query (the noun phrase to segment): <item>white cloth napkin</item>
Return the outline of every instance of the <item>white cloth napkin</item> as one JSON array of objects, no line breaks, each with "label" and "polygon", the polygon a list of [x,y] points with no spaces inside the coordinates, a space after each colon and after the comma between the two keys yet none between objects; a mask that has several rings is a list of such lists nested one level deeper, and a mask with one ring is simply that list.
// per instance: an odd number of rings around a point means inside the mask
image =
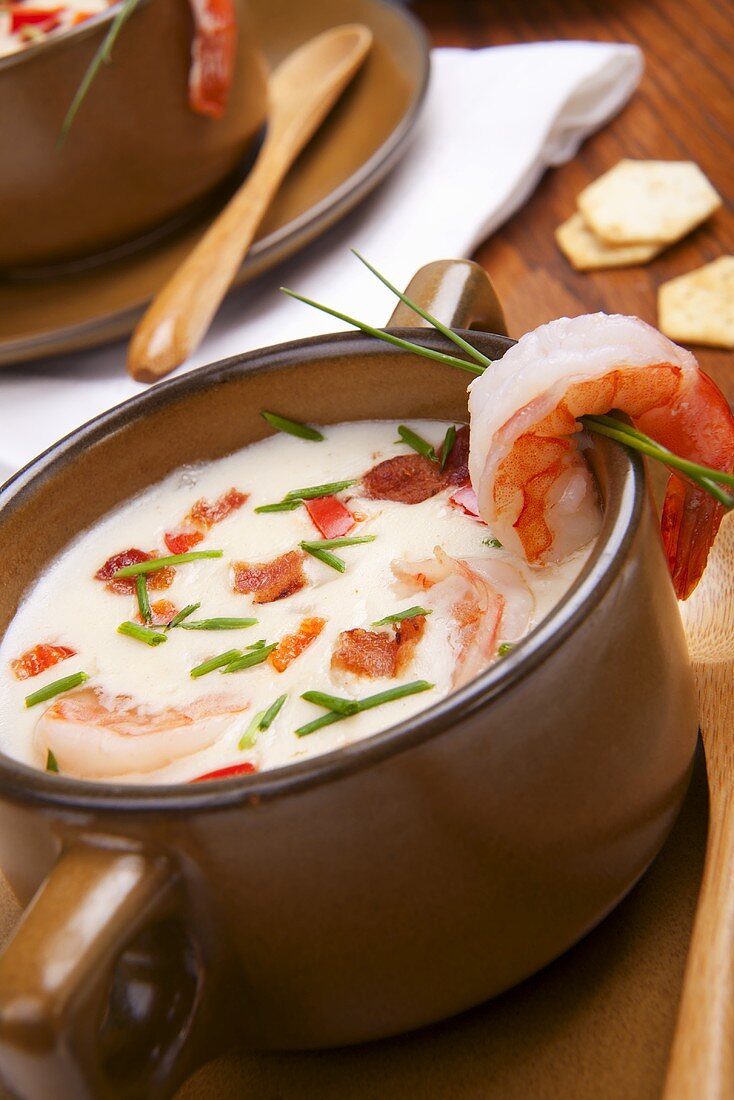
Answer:
[{"label": "white cloth napkin", "polygon": [[[247,350],[338,329],[339,323],[278,293],[283,284],[369,322],[384,325],[394,306],[394,299],[348,251],[355,246],[397,285],[405,286],[416,269],[433,259],[470,256],[475,247],[528,199],[545,169],[571,159],[583,140],[622,108],[639,81],[643,67],[642,55],[635,46],[572,42],[469,49],[434,50],[431,86],[412,144],[399,166],[364,204],[301,254],[249,286],[240,287],[227,298],[208,336],[186,369]],[[98,350],[0,372],[0,481],[87,419],[143,389],[125,374],[125,344],[118,342]]]}]

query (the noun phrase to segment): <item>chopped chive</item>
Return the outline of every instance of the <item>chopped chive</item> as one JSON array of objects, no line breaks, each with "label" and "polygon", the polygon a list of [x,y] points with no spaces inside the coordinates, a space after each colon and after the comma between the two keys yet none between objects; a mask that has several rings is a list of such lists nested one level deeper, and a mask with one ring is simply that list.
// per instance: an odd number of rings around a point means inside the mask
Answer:
[{"label": "chopped chive", "polygon": [[346,714],[330,711],[309,723],[297,728],[294,732],[297,737],[301,737],[306,736],[324,727],[342,720],[350,716]]},{"label": "chopped chive", "polygon": [[379,626],[386,625],[412,619],[421,616],[426,616],[432,614],[432,610],[423,608],[422,606],[416,605],[405,610],[385,617],[372,623],[372,626]]},{"label": "chopped chive", "polygon": [[286,692],[276,699],[272,705],[264,712],[259,723],[259,728],[262,732],[268,729],[279,713],[288,697]]},{"label": "chopped chive", "polygon": [[307,543],[301,542],[300,547],[315,558],[343,574],[346,570],[346,564],[344,560],[329,551]]},{"label": "chopped chive", "polygon": [[271,644],[260,647],[247,654],[242,654],[228,662],[222,670],[223,673],[232,673],[247,669],[265,661],[268,656],[276,647],[278,643],[271,643]]},{"label": "chopped chive", "polygon": [[497,653],[499,657],[505,656],[511,652],[515,647],[515,643],[503,643],[499,645]]},{"label": "chopped chive", "polygon": [[[357,709],[350,709],[349,713],[341,713],[332,711],[295,730],[296,736],[300,737],[305,736],[325,726],[344,719],[352,715],[404,697],[431,689],[435,685],[421,680],[398,686],[354,702]],[[352,701],[338,700],[341,704]]]},{"label": "chopped chive", "polygon": [[414,450],[434,463],[440,462],[434,448],[430,443],[409,428],[401,424],[398,428],[398,433],[404,443]]},{"label": "chopped chive", "polygon": [[281,291],[290,297],[338,319],[366,333],[392,345],[426,358],[448,365],[456,367],[477,376],[483,373],[484,368],[459,358],[398,337],[386,331],[375,328],[352,317],[297,293],[285,287],[280,287]]},{"label": "chopped chive", "polygon": [[252,643],[244,647],[245,649],[250,650],[254,650],[263,648],[267,644],[265,639],[261,639],[253,643]]},{"label": "chopped chive", "polygon": [[258,506],[253,511],[258,514],[291,511],[301,507],[303,502],[299,499],[287,499],[280,502]]},{"label": "chopped chive", "polygon": [[390,290],[413,311],[426,320],[435,328],[473,358],[478,363],[485,367],[490,366],[492,361],[467,341],[462,338],[448,326],[440,321],[402,292],[364,258],[356,249],[351,249],[354,255]]},{"label": "chopped chive", "polygon": [[257,735],[260,730],[260,723],[266,713],[265,711],[259,711],[254,717],[248,726],[245,732],[242,736],[238,744],[239,751],[246,750],[254,747],[257,739]]},{"label": "chopped chive", "polygon": [[131,621],[125,621],[118,626],[117,633],[126,636],[142,642],[152,647],[157,646],[167,641],[167,635],[158,631],[140,625]]},{"label": "chopped chive", "polygon": [[302,548],[312,550],[312,549],[325,550],[334,548],[346,547],[376,541],[376,535],[366,535],[364,536],[346,536],[329,539],[313,540],[305,540],[300,543]]},{"label": "chopped chive", "polygon": [[482,544],[492,548],[502,548],[502,544],[497,538],[493,537],[489,537],[482,540]]},{"label": "chopped chive", "polygon": [[164,568],[202,559],[222,558],[223,550],[210,550],[208,551],[191,551],[180,554],[151,559],[126,566],[115,572],[112,579],[131,577],[158,571]]},{"label": "chopped chive", "polygon": [[351,487],[357,483],[357,479],[351,479],[342,481],[307,487],[287,492],[284,498],[284,502],[296,500],[301,500],[314,499],[339,492]]},{"label": "chopped chive", "polygon": [[53,681],[25,697],[25,707],[29,708],[79,686],[90,678],[88,674],[81,671]]},{"label": "chopped chive", "polygon": [[166,629],[174,628],[178,626],[193,613],[200,608],[201,604],[199,601],[198,603],[190,604],[185,607],[172,618],[165,628]]},{"label": "chopped chive", "polygon": [[47,756],[46,758],[45,771],[58,774],[59,772],[59,768],[57,760],[51,749],[47,749]]},{"label": "chopped chive", "polygon": [[190,674],[191,678],[198,678],[226,665],[242,656],[242,651],[237,649],[232,649],[207,660],[196,666],[190,670]]},{"label": "chopped chive", "polygon": [[140,575],[136,578],[136,596],[141,617],[144,623],[150,623],[152,620],[152,613],[147,588],[147,584],[144,576]]},{"label": "chopped chive", "polygon": [[441,449],[440,469],[443,470],[450,454],[453,449],[456,439],[456,429],[453,424],[447,429]]},{"label": "chopped chive", "polygon": [[275,429],[300,438],[313,441],[323,441],[324,437],[321,432],[310,426],[290,419],[268,411],[262,411],[261,414],[266,421]]},{"label": "chopped chive", "polygon": [[300,696],[305,700],[311,702],[328,710],[346,716],[359,712],[359,705],[358,701],[330,695],[319,691],[307,691]]},{"label": "chopped chive", "polygon": [[182,629],[187,630],[230,630],[247,628],[257,624],[259,620],[255,618],[245,618],[219,617],[186,622],[182,624]]}]

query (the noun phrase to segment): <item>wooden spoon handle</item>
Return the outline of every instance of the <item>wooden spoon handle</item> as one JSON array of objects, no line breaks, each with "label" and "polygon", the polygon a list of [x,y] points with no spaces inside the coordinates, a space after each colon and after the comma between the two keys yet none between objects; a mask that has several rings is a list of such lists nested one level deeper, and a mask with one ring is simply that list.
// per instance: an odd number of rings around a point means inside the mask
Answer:
[{"label": "wooden spoon handle", "polygon": [[664,1092],[664,1100],[730,1100],[734,1095],[734,802],[723,792],[712,803],[706,861],[686,971],[683,993]]},{"label": "wooden spoon handle", "polygon": [[288,162],[266,154],[264,148],[246,183],[210,227],[153,302],[136,329],[128,349],[128,371],[139,381],[155,381],[180,365],[199,344],[249,247],[262,218],[288,167]]}]

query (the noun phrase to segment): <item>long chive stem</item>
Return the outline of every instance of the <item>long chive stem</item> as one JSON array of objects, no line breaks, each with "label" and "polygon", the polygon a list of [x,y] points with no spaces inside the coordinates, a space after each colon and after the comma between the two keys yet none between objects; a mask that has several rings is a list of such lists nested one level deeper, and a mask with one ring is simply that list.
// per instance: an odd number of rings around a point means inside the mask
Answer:
[{"label": "long chive stem", "polygon": [[219,617],[186,622],[182,624],[181,628],[185,630],[201,630],[205,631],[218,630],[228,630],[243,629],[251,627],[260,621],[256,618],[235,618]]},{"label": "long chive stem", "polygon": [[149,624],[152,620],[152,612],[149,599],[146,580],[144,576],[138,575],[136,579],[136,596],[141,618],[144,624]]},{"label": "long chive stem", "polygon": [[305,540],[300,543],[301,547],[308,550],[317,549],[322,550],[336,548],[347,547],[375,541],[377,536],[373,534],[364,536],[343,536],[330,539],[312,540]]},{"label": "long chive stem", "polygon": [[426,440],[411,429],[404,425],[399,425],[398,429],[398,433],[404,443],[419,454],[436,464],[439,464],[439,459],[433,446]]},{"label": "long chive stem", "polygon": [[316,429],[308,425],[282,416],[268,411],[262,411],[261,414],[266,421],[275,429],[300,438],[312,441],[324,441],[324,435]]},{"label": "long chive stem", "polygon": [[25,707],[28,708],[48,700],[60,694],[76,688],[89,679],[89,674],[81,671],[55,680],[25,697]]},{"label": "long chive stem", "polygon": [[111,61],[111,53],[117,38],[124,24],[133,13],[140,0],[124,0],[109,29],[83,76],[62,123],[58,143],[59,147],[66,138],[78,111],[102,65]]},{"label": "long chive stem", "polygon": [[[434,685],[426,681],[416,681],[407,684],[398,686],[354,702],[356,703],[356,710],[350,710],[348,714],[332,711],[295,730],[296,736],[300,737],[305,736],[323,727],[344,719],[361,712],[407,696],[431,689]],[[339,700],[342,702],[353,702],[351,701]]]},{"label": "long chive stem", "polygon": [[201,663],[190,670],[190,674],[191,678],[198,678],[211,672],[219,668],[225,667],[238,658],[242,657],[242,651],[237,649],[232,649],[215,656]]},{"label": "long chive stem", "polygon": [[167,634],[154,630],[131,621],[125,621],[118,626],[117,633],[126,636],[144,643],[152,647],[154,647],[167,642]]},{"label": "long chive stem", "polygon": [[265,661],[269,655],[276,647],[278,643],[271,643],[271,644],[260,647],[247,654],[239,656],[231,661],[222,669],[223,673],[233,673],[244,670],[257,665]]},{"label": "long chive stem", "polygon": [[342,481],[307,487],[290,491],[284,496],[284,502],[314,499],[337,493],[351,487],[357,483],[357,479],[350,479]]},{"label": "long chive stem", "polygon": [[341,573],[346,572],[346,562],[341,558],[327,550],[318,547],[308,543],[300,542],[301,548],[313,557]]},{"label": "long chive stem", "polygon": [[412,352],[441,363],[461,369],[475,375],[483,374],[483,369],[467,361],[404,339],[369,325],[349,316],[281,286],[281,290],[289,296],[340,320],[374,337],[407,351]]},{"label": "long chive stem", "polygon": [[627,430],[628,426],[611,418],[603,418],[592,416],[579,417],[581,423],[590,430],[624,444],[683,473],[713,496],[720,504],[729,509],[734,507],[734,498],[718,487],[719,482],[729,485],[734,485],[734,476],[684,459],[658,444],[635,429]]},{"label": "long chive stem", "polygon": [[492,361],[454,331],[402,292],[394,285],[355,249],[351,249],[354,255],[391,291],[406,305],[473,358],[478,363],[486,367],[491,365]]},{"label": "long chive stem", "polygon": [[190,551],[180,554],[154,558],[126,566],[114,572],[112,579],[131,577],[158,571],[164,568],[175,566],[198,560],[220,558],[224,555],[222,550],[209,550],[207,551]]},{"label": "long chive stem", "polygon": [[193,604],[189,604],[174,616],[166,626],[165,629],[169,629],[177,627],[192,614],[200,608],[201,604],[202,603],[198,602]]},{"label": "long chive stem", "polygon": [[432,610],[423,608],[422,606],[416,605],[405,610],[385,617],[372,623],[372,626],[379,626],[397,623],[415,618],[421,616],[427,616],[432,614]]}]

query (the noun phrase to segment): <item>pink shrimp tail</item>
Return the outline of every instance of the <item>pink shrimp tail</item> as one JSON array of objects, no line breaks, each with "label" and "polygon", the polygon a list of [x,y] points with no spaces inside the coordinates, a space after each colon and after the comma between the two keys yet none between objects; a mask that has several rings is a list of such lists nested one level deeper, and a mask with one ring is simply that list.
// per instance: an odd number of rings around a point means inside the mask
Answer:
[{"label": "pink shrimp tail", "polygon": [[[725,397],[710,377],[699,371],[694,382],[666,409],[651,410],[636,421],[639,427],[672,451],[692,461],[729,473],[734,472],[734,418]],[[691,594],[703,574],[710,551],[726,509],[703,489],[679,475],[671,474],[666,491],[661,520],[661,533],[676,596],[683,601]]]}]

